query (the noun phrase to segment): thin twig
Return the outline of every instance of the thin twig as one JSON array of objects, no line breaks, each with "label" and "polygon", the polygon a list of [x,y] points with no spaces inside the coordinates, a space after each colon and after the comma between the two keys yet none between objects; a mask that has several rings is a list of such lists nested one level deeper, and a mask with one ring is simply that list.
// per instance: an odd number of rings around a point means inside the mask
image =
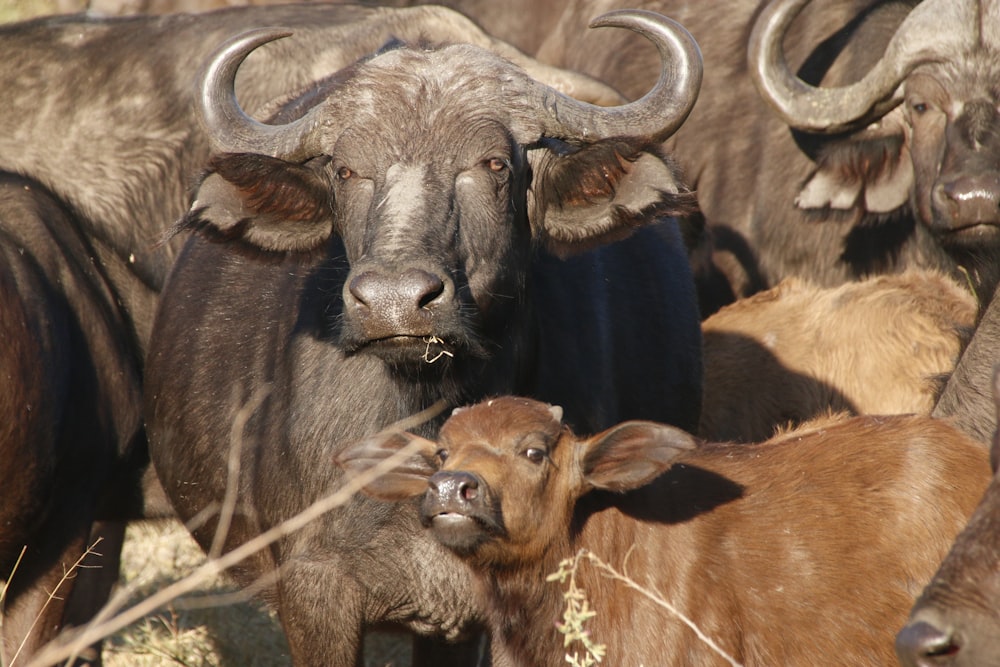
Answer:
[{"label": "thin twig", "polygon": [[224,544],[228,536],[235,510],[239,489],[239,477],[243,443],[243,431],[249,419],[270,393],[270,387],[265,385],[257,389],[246,404],[242,406],[235,416],[231,427],[226,490],[219,514],[219,519],[212,543],[208,552],[209,559],[217,558],[221,555]]},{"label": "thin twig", "polygon": [[7,591],[11,581],[12,581],[26,552],[27,545],[23,546],[19,555],[13,566],[11,571],[6,580],[3,587],[0,590],[0,608],[2,608],[3,602],[5,599]]},{"label": "thin twig", "polygon": [[[104,539],[102,537],[98,537],[93,544],[89,546],[81,556],[65,571],[53,590],[49,592],[47,598],[22,639],[20,644],[9,662],[10,667],[14,665],[32,633],[51,601],[57,598],[57,593],[66,581],[76,576],[76,571],[80,568],[82,561],[90,555],[102,556],[93,549]],[[79,650],[73,652],[74,656]],[[87,647],[84,645],[80,650]]]},{"label": "thin twig", "polygon": [[623,583],[628,587],[636,591],[675,616],[692,630],[700,640],[725,660],[733,667],[742,667],[742,665],[733,658],[709,637],[690,619],[656,592],[642,586],[630,577],[616,570],[589,550],[583,549],[579,555],[586,557],[612,578]]}]

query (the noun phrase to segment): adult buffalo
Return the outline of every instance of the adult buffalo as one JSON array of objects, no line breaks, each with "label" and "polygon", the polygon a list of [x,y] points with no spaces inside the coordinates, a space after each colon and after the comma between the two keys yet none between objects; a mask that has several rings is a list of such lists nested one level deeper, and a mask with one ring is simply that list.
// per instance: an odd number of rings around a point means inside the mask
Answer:
[{"label": "adult buffalo", "polygon": [[[135,504],[139,474],[147,458],[141,415],[140,380],[157,296],[180,242],[157,243],[164,231],[185,212],[191,180],[210,157],[210,142],[195,112],[196,68],[223,39],[254,26],[280,24],[296,30],[296,38],[255,53],[242,69],[238,90],[245,106],[255,111],[397,38],[472,42],[497,51],[566,89],[598,101],[609,92],[582,77],[539,66],[452,11],[430,7],[401,10],[316,5],[248,8],[191,16],[180,15],[107,20],[76,16],[52,18],[4,26],[0,31],[0,85],[5,93],[0,119],[0,300],[0,479],[5,480],[0,515],[0,577],[10,580],[4,590],[1,663],[31,655],[58,631],[64,620],[85,620],[114,580],[124,518],[142,510]],[[104,519],[105,540],[87,560],[88,567],[59,583],[86,549],[93,522]],[[64,609],[64,600],[75,598],[73,610]]]},{"label": "adult buffalo", "polygon": [[[689,122],[667,143],[694,189],[717,246],[717,261],[727,271],[736,296],[744,296],[793,274],[821,285],[833,285],[865,275],[919,265],[955,270],[956,258],[984,285],[996,281],[967,255],[988,240],[992,251],[997,220],[996,103],[989,84],[998,68],[988,10],[970,2],[922,2],[855,0],[819,3],[806,0],[744,1],[728,4],[725,11],[685,0],[647,0],[635,4],[676,17],[699,40],[707,67],[702,92]],[[655,68],[643,44],[624,35],[603,34],[567,39],[590,14],[621,4],[618,0],[577,0],[570,2],[556,30],[537,52],[538,59],[592,74],[619,87],[628,97],[641,93]]]},{"label": "adult buffalo", "polygon": [[[229,550],[288,519],[341,485],[342,474],[329,463],[340,448],[440,400],[455,405],[506,390],[559,400],[573,424],[585,432],[640,414],[694,429],[700,398],[700,325],[686,250],[672,213],[687,211],[692,198],[677,187],[671,165],[656,147],[684,121],[697,95],[702,60],[693,39],[675,23],[653,13],[628,11],[605,16],[595,24],[633,29],[655,43],[663,60],[658,84],[642,100],[621,107],[597,108],[562,95],[495,54],[467,44],[432,50],[399,46],[348,68],[294,100],[267,125],[248,118],[233,99],[232,82],[246,53],[282,33],[253,32],[223,47],[207,68],[200,105],[219,149],[180,229],[193,231],[163,291],[147,364],[146,411],[153,462],[181,518],[204,516],[235,497],[233,516],[210,516],[193,534],[207,550],[218,540]],[[245,585],[260,581],[280,616],[296,665],[353,666],[363,629],[379,622],[398,622],[418,632],[458,638],[481,622],[481,598],[465,567],[421,532],[414,516],[358,496],[236,567],[235,577]],[[441,420],[433,420],[421,432],[434,434]]]}]

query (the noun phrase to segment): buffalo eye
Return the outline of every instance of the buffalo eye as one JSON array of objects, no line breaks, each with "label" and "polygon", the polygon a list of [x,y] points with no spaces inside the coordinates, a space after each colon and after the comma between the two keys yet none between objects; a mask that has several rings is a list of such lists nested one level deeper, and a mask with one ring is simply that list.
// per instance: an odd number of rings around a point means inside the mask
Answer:
[{"label": "buffalo eye", "polygon": [[499,173],[507,169],[507,163],[504,159],[494,157],[485,161],[488,167],[492,172]]},{"label": "buffalo eye", "polygon": [[542,449],[538,448],[528,448],[524,453],[525,458],[535,464],[539,464],[546,460],[547,456],[546,452]]},{"label": "buffalo eye", "polygon": [[345,166],[342,166],[337,169],[336,175],[339,181],[346,181],[350,179],[355,174],[350,168]]}]

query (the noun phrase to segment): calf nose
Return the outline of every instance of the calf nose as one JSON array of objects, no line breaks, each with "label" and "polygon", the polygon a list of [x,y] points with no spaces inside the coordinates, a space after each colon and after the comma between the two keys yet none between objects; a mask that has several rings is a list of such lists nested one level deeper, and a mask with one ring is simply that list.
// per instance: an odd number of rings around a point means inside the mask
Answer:
[{"label": "calf nose", "polygon": [[895,644],[897,655],[901,664],[905,667],[928,667],[934,665],[948,665],[958,653],[960,648],[950,633],[941,630],[927,621],[919,621],[908,624],[897,635]]},{"label": "calf nose", "polygon": [[471,473],[460,471],[440,471],[431,476],[429,482],[431,493],[437,497],[444,504],[466,505],[477,501],[480,495],[479,480]]},{"label": "calf nose", "polygon": [[990,173],[971,176],[963,176],[935,187],[934,195],[939,213],[947,226],[953,229],[975,224],[990,223],[1000,223],[1000,174]]}]

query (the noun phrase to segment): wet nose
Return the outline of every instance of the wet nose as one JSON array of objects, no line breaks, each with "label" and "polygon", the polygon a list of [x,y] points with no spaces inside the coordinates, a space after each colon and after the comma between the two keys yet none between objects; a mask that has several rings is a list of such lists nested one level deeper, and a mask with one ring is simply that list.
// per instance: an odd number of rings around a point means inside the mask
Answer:
[{"label": "wet nose", "polygon": [[431,476],[429,482],[431,493],[444,502],[455,502],[459,504],[467,504],[476,502],[480,496],[478,479],[470,473],[459,471],[440,471]]},{"label": "wet nose", "polygon": [[390,274],[374,270],[364,271],[352,278],[349,283],[349,293],[358,305],[372,310],[379,309],[398,311],[414,311],[426,307],[441,296],[445,289],[443,279],[429,272],[418,268],[409,268],[398,274]]},{"label": "wet nose", "polygon": [[937,186],[934,193],[939,212],[950,227],[954,228],[983,223],[1000,223],[1000,172],[960,177]]},{"label": "wet nose", "polygon": [[925,667],[950,664],[960,650],[951,633],[943,631],[931,623],[924,621],[917,621],[907,625],[897,635],[895,645],[898,659],[903,667]]}]

